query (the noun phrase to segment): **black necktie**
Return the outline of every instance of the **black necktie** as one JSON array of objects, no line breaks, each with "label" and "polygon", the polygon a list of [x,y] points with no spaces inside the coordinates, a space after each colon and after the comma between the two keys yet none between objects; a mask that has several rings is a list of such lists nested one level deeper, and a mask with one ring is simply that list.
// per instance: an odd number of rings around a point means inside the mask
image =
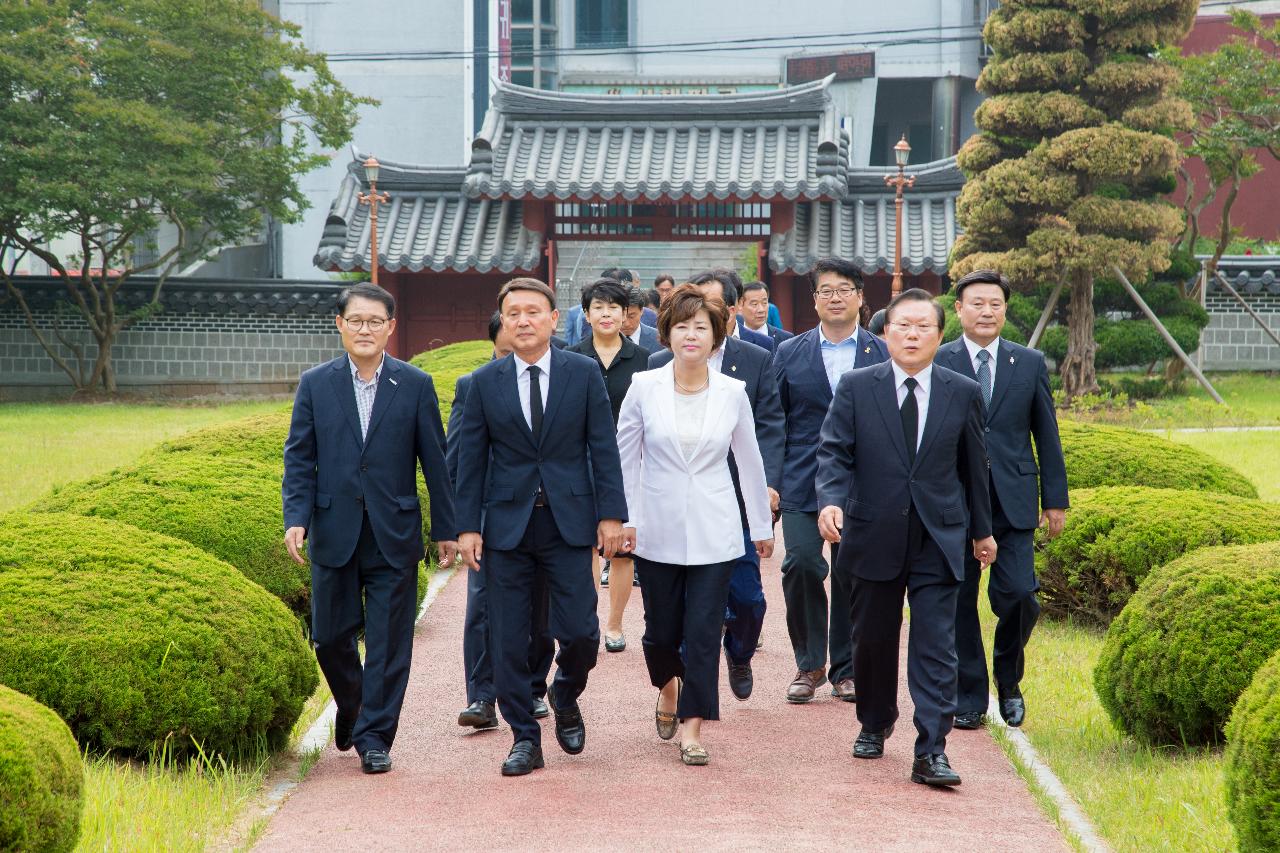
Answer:
[{"label": "black necktie", "polygon": [[916,457],[919,416],[919,406],[914,392],[919,382],[913,377],[907,377],[904,382],[907,393],[900,410],[903,431],[909,462],[913,465]]},{"label": "black necktie", "polygon": [[531,431],[535,440],[539,439],[542,427],[543,415],[543,401],[539,378],[541,372],[539,366],[533,365],[528,368],[530,384],[530,411]]}]

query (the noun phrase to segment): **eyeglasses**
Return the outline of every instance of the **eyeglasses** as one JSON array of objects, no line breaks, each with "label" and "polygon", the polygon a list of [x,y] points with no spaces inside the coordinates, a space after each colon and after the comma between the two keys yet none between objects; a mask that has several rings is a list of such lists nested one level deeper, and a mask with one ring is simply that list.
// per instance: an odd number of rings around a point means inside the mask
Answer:
[{"label": "eyeglasses", "polygon": [[895,321],[889,324],[897,331],[904,334],[914,331],[920,334],[927,334],[939,328],[936,324],[920,324],[904,323]]},{"label": "eyeglasses", "polygon": [[382,318],[373,318],[369,319],[355,318],[349,318],[343,317],[344,322],[349,329],[355,332],[358,332],[366,328],[371,332],[376,333],[381,331],[387,324],[389,320]]},{"label": "eyeglasses", "polygon": [[837,295],[846,300],[850,298],[858,291],[854,288],[848,287],[843,287],[835,289],[823,289],[815,292],[815,297],[820,301],[828,301]]}]

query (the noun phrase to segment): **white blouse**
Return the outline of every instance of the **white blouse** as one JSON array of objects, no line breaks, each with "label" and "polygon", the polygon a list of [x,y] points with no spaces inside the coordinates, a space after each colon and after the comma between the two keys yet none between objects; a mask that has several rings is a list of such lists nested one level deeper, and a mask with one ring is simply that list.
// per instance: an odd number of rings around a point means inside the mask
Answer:
[{"label": "white blouse", "polygon": [[706,387],[695,394],[688,395],[675,391],[675,411],[677,423],[677,434],[685,461],[692,460],[701,437],[706,415],[708,394]]}]

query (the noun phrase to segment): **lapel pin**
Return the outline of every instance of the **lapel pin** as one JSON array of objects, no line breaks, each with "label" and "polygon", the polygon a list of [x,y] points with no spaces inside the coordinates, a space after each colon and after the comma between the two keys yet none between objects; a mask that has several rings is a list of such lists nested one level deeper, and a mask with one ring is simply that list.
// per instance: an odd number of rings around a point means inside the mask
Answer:
[{"label": "lapel pin", "polygon": [[398,387],[398,384],[394,378],[388,377],[388,381],[393,385],[397,385]]},{"label": "lapel pin", "polygon": [[871,350],[872,349],[868,346],[869,347],[864,348],[864,353],[869,354]]},{"label": "lapel pin", "polygon": [[1012,356],[1010,356],[1009,361],[1010,364],[1014,364],[1016,359]]},{"label": "lapel pin", "polygon": [[731,365],[731,372],[736,372],[737,368],[736,363],[735,365]]}]

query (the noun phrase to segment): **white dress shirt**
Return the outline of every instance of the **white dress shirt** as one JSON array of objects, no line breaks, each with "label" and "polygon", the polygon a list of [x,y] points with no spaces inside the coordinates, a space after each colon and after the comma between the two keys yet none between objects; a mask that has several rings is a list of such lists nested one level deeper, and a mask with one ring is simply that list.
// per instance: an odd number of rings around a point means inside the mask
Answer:
[{"label": "white dress shirt", "polygon": [[[516,375],[519,397],[523,414],[527,424],[532,430],[532,420],[531,416],[529,364],[515,354]],[[551,349],[549,348],[535,364],[540,368],[541,374],[539,379],[543,408],[545,414],[549,385],[549,377],[551,358]]]},{"label": "white dress shirt", "polygon": [[630,335],[626,336],[636,345],[640,345],[641,330],[643,323],[637,325],[635,331]]},{"label": "white dress shirt", "polygon": [[[913,376],[918,383],[915,392],[919,414],[918,419],[916,447],[918,451],[924,433],[926,424],[931,381],[932,362]],[[891,360],[895,381],[896,396],[900,410],[906,398],[907,389],[905,383],[908,375],[896,362]]]},{"label": "white dress shirt", "polygon": [[988,363],[993,389],[997,369],[998,351],[1000,340],[998,336],[991,343],[984,347],[979,345],[964,335],[963,340],[971,361],[971,365],[976,376],[980,363],[978,359],[978,353],[984,350],[988,352],[990,357]]},{"label": "white dress shirt", "polygon": [[721,373],[723,362],[725,349],[725,345],[723,342],[720,347],[713,352],[709,357],[708,362],[709,371],[716,373]]}]

